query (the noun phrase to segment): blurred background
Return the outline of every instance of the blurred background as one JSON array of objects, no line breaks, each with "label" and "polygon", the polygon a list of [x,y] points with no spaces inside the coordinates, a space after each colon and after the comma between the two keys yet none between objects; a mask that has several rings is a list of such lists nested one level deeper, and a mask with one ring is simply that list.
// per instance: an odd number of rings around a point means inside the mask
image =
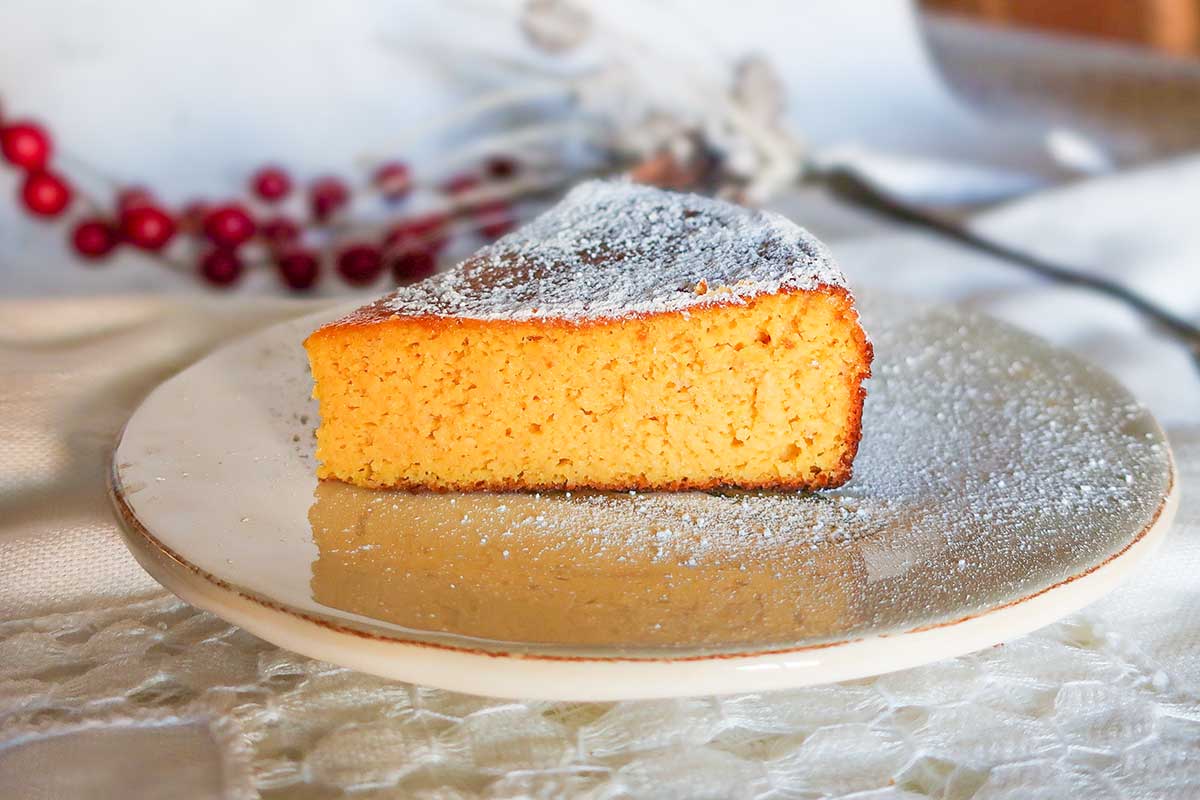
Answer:
[{"label": "blurred background", "polygon": [[[968,209],[1189,152],[1200,140],[1200,66],[1197,62],[1199,3],[1189,0],[1079,2],[890,0],[868,3],[571,3],[549,2],[352,3],[214,0],[205,4],[10,0],[0,14],[0,120],[36,123],[54,150],[44,167],[70,191],[69,205],[56,211],[63,185],[43,185],[41,216],[23,198],[29,170],[9,163],[0,181],[0,291],[13,295],[136,291],[189,291],[209,287],[276,293],[295,286],[320,295],[414,279],[430,269],[425,252],[399,265],[387,238],[404,219],[447,230],[395,238],[434,244],[439,261],[452,260],[506,229],[585,174],[625,172],[666,152],[716,160],[737,186],[708,174],[650,175],[651,180],[730,194],[767,206],[818,180],[817,165],[852,163],[904,199]],[[279,167],[291,191],[270,203],[251,184],[265,166]],[[800,220],[828,237],[844,233],[837,211],[817,207]],[[206,212],[229,206],[248,214],[219,217],[233,237],[205,235]],[[126,213],[141,202],[165,213],[175,235],[157,243],[159,216]],[[367,245],[380,252],[378,269],[369,253],[339,272],[338,258],[346,248]],[[312,255],[289,274],[278,266],[284,249]]]}]

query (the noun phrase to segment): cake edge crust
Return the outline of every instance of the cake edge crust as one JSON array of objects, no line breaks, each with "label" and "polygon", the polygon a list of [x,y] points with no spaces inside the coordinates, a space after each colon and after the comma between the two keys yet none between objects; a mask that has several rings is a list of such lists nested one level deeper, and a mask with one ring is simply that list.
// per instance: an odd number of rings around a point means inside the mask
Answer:
[{"label": "cake edge crust", "polygon": [[549,327],[576,329],[620,324],[625,322],[673,317],[684,318],[713,309],[749,305],[760,298],[796,294],[824,294],[828,296],[839,295],[857,313],[854,296],[847,287],[828,283],[820,283],[810,288],[785,287],[775,292],[761,292],[750,295],[741,295],[723,291],[719,288],[707,290],[715,299],[689,308],[645,312],[633,311],[617,316],[600,316],[576,318],[557,316],[512,319],[504,318],[482,318],[445,314],[404,314],[386,310],[382,305],[386,297],[358,308],[334,320],[321,324],[305,338],[302,344],[307,347],[310,342],[334,333],[366,328],[394,322],[414,323],[431,328],[461,327],[482,328],[509,326]]}]

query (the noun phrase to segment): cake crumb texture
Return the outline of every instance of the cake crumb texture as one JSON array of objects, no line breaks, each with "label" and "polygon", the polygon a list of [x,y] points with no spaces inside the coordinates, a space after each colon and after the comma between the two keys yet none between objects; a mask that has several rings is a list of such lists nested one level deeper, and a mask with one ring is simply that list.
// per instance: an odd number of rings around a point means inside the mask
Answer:
[{"label": "cake crumb texture", "polygon": [[349,327],[341,335],[316,337],[308,343],[323,420],[317,435],[318,475],[364,486],[446,489],[687,488],[787,486],[822,489],[848,480],[859,435],[868,346],[845,292],[766,295],[745,306],[718,306],[684,317],[665,315],[583,327],[524,324],[492,325],[462,320],[436,325],[401,318],[382,325]]}]

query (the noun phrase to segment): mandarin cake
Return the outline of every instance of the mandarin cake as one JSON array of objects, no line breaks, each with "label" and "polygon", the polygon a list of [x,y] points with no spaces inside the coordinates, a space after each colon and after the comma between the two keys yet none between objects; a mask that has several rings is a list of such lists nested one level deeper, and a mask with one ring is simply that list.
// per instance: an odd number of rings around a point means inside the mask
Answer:
[{"label": "mandarin cake", "polygon": [[862,408],[872,353],[844,280],[825,247],[803,229],[774,214],[625,182],[584,183],[538,218],[448,271],[403,288],[315,331],[305,340],[321,417],[317,433],[318,477],[374,488],[457,490],[794,488],[830,488],[848,481],[861,433]]},{"label": "mandarin cake", "polygon": [[817,541],[816,526],[844,518],[842,509],[787,493],[741,493],[735,498],[704,493],[580,492],[562,493],[475,493],[456,496],[452,505],[441,496],[366,489],[328,480],[317,484],[309,516],[317,557],[311,562],[311,595],[319,604],[415,630],[435,631],[491,641],[637,647],[692,645],[716,647],[835,635],[862,620],[870,568],[860,549],[833,538]]}]

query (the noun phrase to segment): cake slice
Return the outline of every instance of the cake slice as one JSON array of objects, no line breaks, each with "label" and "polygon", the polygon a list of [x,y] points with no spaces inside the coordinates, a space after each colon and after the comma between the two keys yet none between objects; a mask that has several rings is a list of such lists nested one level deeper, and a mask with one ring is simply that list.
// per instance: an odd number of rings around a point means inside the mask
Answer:
[{"label": "cake slice", "polygon": [[588,182],[571,191],[559,205],[450,270],[395,292],[313,332],[306,341],[321,417],[317,435],[318,475],[367,487],[454,490],[793,488],[834,487],[848,480],[860,437],[864,379],[870,374],[871,351],[844,281],[823,245],[784,218],[697,196],[619,182]]}]

